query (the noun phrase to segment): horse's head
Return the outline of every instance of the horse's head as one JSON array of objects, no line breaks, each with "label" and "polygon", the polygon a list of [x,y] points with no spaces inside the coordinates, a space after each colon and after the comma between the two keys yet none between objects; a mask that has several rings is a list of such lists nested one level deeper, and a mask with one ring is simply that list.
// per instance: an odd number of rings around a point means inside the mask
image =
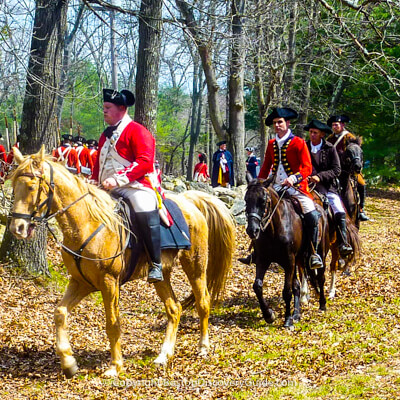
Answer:
[{"label": "horse's head", "polygon": [[18,239],[28,239],[32,238],[37,223],[42,219],[41,215],[42,211],[47,212],[46,205],[49,211],[50,205],[48,201],[52,190],[51,185],[46,177],[50,166],[45,161],[45,150],[43,145],[41,150],[36,154],[24,157],[16,147],[13,148],[14,158],[18,166],[11,176],[14,196],[14,202],[11,215],[10,231]]},{"label": "horse's head", "polygon": [[359,138],[355,138],[357,139],[350,140],[347,145],[346,150],[344,153],[343,160],[345,169],[351,173],[360,173],[363,165],[363,152],[361,148],[361,143]]},{"label": "horse's head", "polygon": [[257,179],[253,179],[248,185],[247,191],[244,199],[246,203],[247,226],[246,231],[251,239],[257,239],[260,233],[261,227],[261,222],[263,217],[268,211],[271,203],[271,199],[269,193],[265,188],[269,185],[268,181]]}]

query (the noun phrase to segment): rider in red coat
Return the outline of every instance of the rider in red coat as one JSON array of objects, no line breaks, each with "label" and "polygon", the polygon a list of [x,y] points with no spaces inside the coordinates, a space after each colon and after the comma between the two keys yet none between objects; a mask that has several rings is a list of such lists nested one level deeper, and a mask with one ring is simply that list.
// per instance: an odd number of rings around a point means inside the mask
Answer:
[{"label": "rider in red coat", "polygon": [[303,212],[305,225],[311,244],[311,254],[309,262],[312,269],[323,267],[322,261],[320,257],[317,253],[318,239],[319,234],[318,223],[320,215],[316,208],[309,190],[307,179],[312,173],[312,166],[310,154],[305,141],[301,138],[293,135],[289,127],[291,119],[297,118],[297,112],[289,108],[274,108],[265,121],[267,126],[273,125],[276,134],[275,138],[269,141],[265,156],[264,161],[259,174],[259,178],[267,179],[270,175],[273,179],[273,187],[278,192],[286,188],[289,195],[295,197],[299,202]]},{"label": "rider in red coat", "polygon": [[105,190],[112,190],[112,194],[124,198],[133,210],[151,261],[147,280],[152,283],[163,281],[161,258],[160,214],[159,210],[162,206],[159,184],[155,170],[155,140],[151,133],[143,126],[133,121],[127,113],[127,108],[135,103],[134,94],[127,90],[117,91],[110,89],[103,89],[103,112],[105,122],[109,125],[102,134],[99,140],[98,156],[95,163],[92,178],[101,184]]}]

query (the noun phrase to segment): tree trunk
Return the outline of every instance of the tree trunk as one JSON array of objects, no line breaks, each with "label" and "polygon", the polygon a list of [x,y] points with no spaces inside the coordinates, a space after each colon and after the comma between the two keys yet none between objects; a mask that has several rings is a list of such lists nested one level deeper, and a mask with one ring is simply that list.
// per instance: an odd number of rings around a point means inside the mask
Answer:
[{"label": "tree trunk", "polygon": [[[59,87],[65,34],[67,25],[67,18],[68,0],[37,0],[36,5],[34,26],[32,36],[25,95],[21,120],[21,127],[20,148],[22,152],[31,154],[38,151],[43,143],[47,150],[51,149],[54,142],[54,135],[57,131],[56,113],[57,109],[57,94]],[[10,233],[7,227],[0,250],[0,257],[2,261],[11,260],[20,267],[36,273],[49,273],[45,252],[47,244],[47,229],[42,225],[36,230],[35,237],[29,241],[17,241]]]},{"label": "tree trunk", "polygon": [[156,131],[157,100],[159,71],[161,48],[162,26],[162,0],[142,0],[141,4],[139,22],[139,39],[138,58],[136,80],[136,90],[135,121],[145,126],[153,135]]},{"label": "tree trunk", "polygon": [[246,168],[244,148],[245,134],[244,111],[244,85],[245,47],[245,39],[243,27],[243,17],[246,5],[246,0],[232,0],[231,6],[232,18],[232,35],[233,37],[231,49],[231,60],[229,84],[229,132],[234,151],[234,161],[236,173],[236,181],[237,185],[246,184]]},{"label": "tree trunk", "polygon": [[228,133],[222,118],[219,101],[219,84],[218,86],[215,70],[213,65],[211,48],[212,46],[212,42],[206,40],[202,34],[201,29],[195,19],[193,10],[184,0],[176,0],[176,3],[184,19],[184,21],[195,42],[201,59],[206,81],[208,93],[209,117],[219,140],[228,139]]},{"label": "tree trunk", "polygon": [[35,20],[32,37],[25,95],[21,120],[21,132],[20,144],[22,152],[30,153],[37,152],[43,143],[49,151],[54,143],[53,135],[57,132],[56,112],[57,108],[57,94],[59,87],[65,34],[66,30],[68,0],[36,0]]}]

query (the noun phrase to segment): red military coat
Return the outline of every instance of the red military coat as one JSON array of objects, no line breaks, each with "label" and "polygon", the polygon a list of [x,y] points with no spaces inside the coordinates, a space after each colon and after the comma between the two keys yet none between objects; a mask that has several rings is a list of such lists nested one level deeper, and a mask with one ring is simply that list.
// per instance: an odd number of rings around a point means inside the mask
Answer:
[{"label": "red military coat", "polygon": [[[281,161],[287,175],[295,175],[297,179],[297,183],[293,186],[302,192],[312,198],[309,190],[307,178],[312,172],[312,166],[311,157],[305,141],[301,138],[293,135],[290,135],[288,139],[282,147],[281,150]],[[279,163],[279,149],[275,139],[271,139],[268,144],[265,154],[264,161],[259,173],[259,178],[266,179],[272,170],[272,174],[276,174]]]},{"label": "red military coat", "polygon": [[4,176],[7,169],[7,155],[6,150],[3,145],[0,145],[0,176],[2,177]]},{"label": "red military coat", "polygon": [[81,166],[85,167],[93,171],[93,161],[89,149],[83,146],[79,146],[76,150],[77,152],[80,165]]},{"label": "red military coat", "polygon": [[54,152],[53,156],[57,161],[62,162],[62,161],[66,162],[66,166],[77,169],[77,173],[80,173],[80,166],[77,151],[70,146],[59,146]]},{"label": "red military coat", "polygon": [[137,187],[143,186],[149,188],[156,186],[156,182],[152,182],[147,174],[153,173],[155,179],[157,179],[154,173],[155,149],[155,140],[152,134],[143,126],[131,120],[131,118],[126,114],[110,139],[105,136],[104,131],[99,140],[98,154],[93,171],[92,178],[97,181],[106,179],[111,176],[101,176],[101,172],[105,165],[107,154],[111,153],[116,170],[112,176],[116,179],[119,186],[130,183]]}]

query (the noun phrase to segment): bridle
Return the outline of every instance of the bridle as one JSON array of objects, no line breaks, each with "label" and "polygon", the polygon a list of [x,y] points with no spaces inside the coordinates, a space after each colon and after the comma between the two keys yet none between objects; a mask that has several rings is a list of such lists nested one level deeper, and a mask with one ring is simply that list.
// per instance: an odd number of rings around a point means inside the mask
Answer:
[{"label": "bridle", "polygon": [[[78,270],[85,281],[92,286],[95,287],[85,276],[82,271],[80,263],[81,259],[92,261],[101,261],[112,260],[124,254],[125,251],[128,246],[130,238],[129,234],[126,237],[125,244],[121,243],[121,250],[116,254],[112,256],[103,258],[96,258],[86,257],[81,254],[90,241],[105,227],[104,223],[100,224],[98,228],[86,239],[77,251],[74,251],[66,246],[58,240],[53,230],[48,224],[49,220],[55,217],[55,216],[63,213],[90,193],[89,191],[86,192],[71,203],[63,208],[51,214],[51,210],[54,198],[54,191],[55,187],[54,180],[54,171],[52,165],[46,161],[50,168],[50,182],[47,181],[43,171],[28,172],[22,173],[16,178],[22,177],[37,178],[39,179],[39,185],[37,197],[35,203],[35,207],[31,214],[18,213],[12,212],[11,215],[12,218],[26,219],[33,222],[44,223],[56,241],[62,248],[66,252],[70,254],[74,257]],[[48,188],[48,194],[45,200],[40,203],[41,193],[44,189],[43,187],[44,183]],[[124,228],[127,232],[134,235],[125,223]],[[40,214],[41,209],[46,206],[44,213]]]},{"label": "bridle", "polygon": [[[361,156],[357,156],[352,150],[351,152],[351,147],[349,150],[349,146],[350,148],[352,144],[351,142],[347,147],[346,149],[345,155],[345,159],[344,159],[346,167],[347,167],[350,169],[350,173],[354,172],[354,165],[356,161],[360,161],[361,163],[362,159]],[[350,153],[348,156],[346,153]]]},{"label": "bridle", "polygon": [[[50,166],[50,182],[47,181],[43,171],[27,172],[20,174],[17,178],[21,177],[38,178],[39,180],[39,187],[35,204],[34,209],[31,214],[27,214],[12,212],[11,215],[12,218],[27,219],[33,222],[41,222],[49,219],[54,197],[54,189],[55,187],[53,177],[54,175],[53,168],[50,163],[46,163]],[[46,184],[48,188],[48,195],[44,201],[40,202],[41,192],[44,191],[44,184]],[[45,211],[41,215],[40,212],[45,205],[46,207]]]},{"label": "bridle", "polygon": [[272,220],[272,218],[276,211],[280,203],[288,188],[288,187],[283,188],[279,198],[273,210],[271,210],[271,206],[272,202],[271,198],[268,194],[267,188],[263,187],[264,193],[264,197],[265,205],[264,212],[262,216],[258,213],[254,212],[250,213],[246,213],[247,220],[251,219],[251,218],[255,219],[259,221],[260,229],[264,232]]}]

